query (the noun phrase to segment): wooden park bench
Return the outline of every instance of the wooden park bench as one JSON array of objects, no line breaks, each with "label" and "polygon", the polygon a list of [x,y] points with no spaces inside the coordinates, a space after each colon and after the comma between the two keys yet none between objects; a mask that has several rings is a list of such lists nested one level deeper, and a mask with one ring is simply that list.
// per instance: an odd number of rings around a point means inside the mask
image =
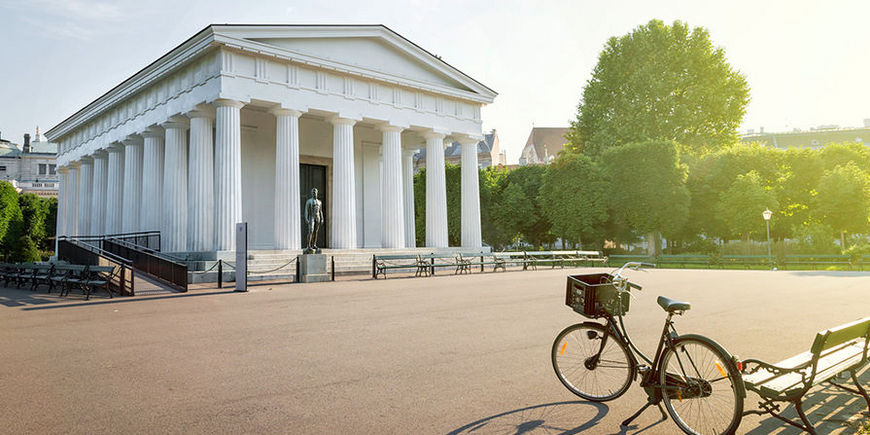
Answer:
[{"label": "wooden park bench", "polygon": [[486,266],[493,266],[493,272],[497,271],[499,268],[506,272],[505,261],[509,256],[499,253],[480,253],[478,254],[469,254],[461,255],[462,260],[468,261],[468,267],[475,266],[479,266],[481,272],[484,272]]},{"label": "wooden park bench", "polygon": [[[766,413],[793,426],[800,428],[812,434],[816,433],[812,423],[808,421],[802,403],[804,395],[814,386],[825,383],[862,396],[870,409],[870,397],[858,381],[856,373],[868,360],[868,343],[870,343],[870,317],[859,320],[819,332],[808,351],[774,364],[770,364],[756,359],[743,360],[742,364],[743,380],[746,388],[758,394],[761,398],[759,404],[760,410],[751,410],[743,413],[762,415]],[[803,424],[797,423],[782,416],[780,406],[777,402],[788,402],[793,403]],[[838,375],[846,372],[850,374],[856,388],[851,388],[834,382]]]},{"label": "wooden park bench", "polygon": [[643,255],[635,255],[618,254],[614,255],[609,255],[605,264],[609,267],[620,267],[626,263],[630,262],[649,263],[653,262],[649,256]]},{"label": "wooden park bench", "polygon": [[745,269],[749,269],[753,266],[762,266],[768,268],[773,266],[772,262],[774,261],[772,258],[766,255],[723,255],[720,260],[720,267],[724,268],[730,265],[734,265],[739,266]]},{"label": "wooden park bench", "polygon": [[661,268],[671,266],[678,266],[681,268],[691,265],[702,265],[706,267],[710,267],[710,258],[708,255],[688,254],[676,254],[674,255],[661,255],[657,258],[656,267]]},{"label": "wooden park bench", "polygon": [[415,276],[420,276],[425,273],[428,277],[428,268],[422,267],[419,255],[401,254],[396,255],[373,255],[372,263],[373,267],[372,271],[374,279],[377,279],[378,275],[383,275],[384,279],[387,279],[386,271],[391,270],[411,269],[415,267],[416,271]]},{"label": "wooden park bench", "polygon": [[438,267],[454,267],[454,274],[460,273],[460,264],[458,255],[448,254],[433,254],[422,254],[418,256],[422,268],[423,267],[428,267],[430,275],[434,275]]},{"label": "wooden park bench", "polygon": [[815,271],[820,265],[823,269],[828,266],[848,266],[851,270],[851,258],[847,255],[837,255],[831,254],[829,255],[787,255],[783,265],[783,269],[788,269],[788,266],[810,266]]}]

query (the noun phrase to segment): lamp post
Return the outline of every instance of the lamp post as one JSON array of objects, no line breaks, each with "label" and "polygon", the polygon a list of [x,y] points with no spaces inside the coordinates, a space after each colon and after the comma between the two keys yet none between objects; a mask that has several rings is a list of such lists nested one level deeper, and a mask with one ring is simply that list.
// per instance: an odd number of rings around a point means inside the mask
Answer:
[{"label": "lamp post", "polygon": [[766,224],[767,235],[768,247],[768,256],[769,262],[773,267],[771,248],[770,234],[769,227],[769,223],[772,216],[773,212],[767,208],[762,214]]}]

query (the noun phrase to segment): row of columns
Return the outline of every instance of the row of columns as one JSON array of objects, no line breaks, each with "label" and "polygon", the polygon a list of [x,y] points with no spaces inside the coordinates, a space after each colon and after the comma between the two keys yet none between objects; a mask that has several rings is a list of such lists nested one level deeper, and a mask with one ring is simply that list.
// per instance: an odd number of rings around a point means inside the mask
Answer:
[{"label": "row of columns", "polygon": [[[202,104],[184,116],[174,116],[164,122],[61,169],[58,235],[91,235],[160,230],[162,237],[162,250],[169,252],[225,251],[235,249],[234,225],[242,220],[240,101],[218,99],[211,105]],[[379,127],[383,135],[382,212],[382,248],[415,247],[413,149],[403,149],[401,137],[403,127],[386,124]],[[295,250],[302,248],[299,167],[299,119],[303,112],[281,108],[271,111],[276,116],[275,249]],[[353,119],[336,117],[329,120],[333,126],[332,214],[328,217],[332,247],[338,249],[357,248],[356,201]],[[425,135],[427,154],[426,205],[426,247],[448,247],[444,144],[446,134],[431,132]],[[480,247],[479,194],[477,168],[477,141],[467,138],[462,142],[462,246]]]}]

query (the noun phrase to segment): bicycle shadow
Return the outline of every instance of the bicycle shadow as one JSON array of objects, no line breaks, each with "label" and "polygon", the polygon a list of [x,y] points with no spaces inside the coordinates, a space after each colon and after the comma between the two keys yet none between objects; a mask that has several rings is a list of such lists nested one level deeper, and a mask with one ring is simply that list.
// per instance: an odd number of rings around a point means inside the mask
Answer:
[{"label": "bicycle shadow", "polygon": [[[480,419],[448,432],[448,435],[506,433],[518,435],[543,433],[576,434],[596,426],[609,411],[609,407],[605,404],[585,401],[566,401],[529,406],[504,412]],[[586,416],[592,412],[596,413],[584,423],[577,425],[578,416]]]},{"label": "bicycle shadow", "polygon": [[[829,385],[822,387],[814,387],[805,397],[804,403],[808,418],[813,424],[818,433],[854,433],[856,425],[861,421],[868,418],[868,406],[864,399],[858,395],[846,392]],[[758,435],[777,434],[788,435],[806,433],[799,429],[791,426],[771,416],[767,413],[754,428],[745,421],[740,425],[747,435]],[[800,421],[794,406],[786,403],[781,403],[784,416],[795,421]],[[866,388],[870,383],[870,366],[858,373],[859,382]],[[757,398],[752,392],[748,394],[744,409],[756,409]],[[852,381],[843,381],[845,385],[850,385]]]}]

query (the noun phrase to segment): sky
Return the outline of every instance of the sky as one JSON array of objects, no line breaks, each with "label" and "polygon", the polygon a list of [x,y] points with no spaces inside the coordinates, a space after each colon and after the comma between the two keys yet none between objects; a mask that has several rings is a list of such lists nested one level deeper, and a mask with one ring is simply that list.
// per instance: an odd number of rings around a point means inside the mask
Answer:
[{"label": "sky", "polygon": [[482,110],[484,132],[496,128],[509,163],[516,162],[532,127],[567,126],[576,117],[577,103],[607,38],[622,35],[654,18],[670,23],[676,20],[707,28],[715,45],[723,47],[732,66],[746,75],[752,94],[741,130],[781,131],[822,125],[859,126],[870,116],[870,30],[867,26],[870,1],[683,1],[409,0],[393,2],[371,0],[291,1],[204,1],[0,0],[0,135],[20,144],[24,133],[34,134],[37,125],[47,130],[211,23],[384,24],[499,93],[494,103]]}]

